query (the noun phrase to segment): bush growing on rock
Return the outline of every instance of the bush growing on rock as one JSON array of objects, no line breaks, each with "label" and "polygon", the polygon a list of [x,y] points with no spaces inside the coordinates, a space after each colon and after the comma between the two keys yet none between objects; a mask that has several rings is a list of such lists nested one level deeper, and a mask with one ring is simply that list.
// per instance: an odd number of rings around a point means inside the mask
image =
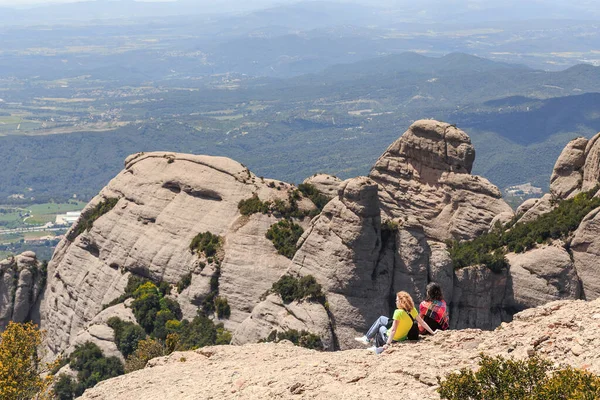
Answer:
[{"label": "bush growing on rock", "polygon": [[72,369],[77,371],[77,382],[74,388],[74,396],[80,396],[88,388],[95,386],[98,382],[124,374],[124,369],[123,365],[119,359],[115,357],[105,357],[99,347],[95,344],[91,342],[87,342],[77,346],[69,358],[69,362]]},{"label": "bush growing on rock", "polygon": [[556,239],[564,238],[576,230],[585,216],[591,211],[600,206],[600,198],[593,197],[597,190],[596,188],[591,191],[580,193],[571,199],[560,201],[556,208],[532,221],[524,223],[517,223],[513,221],[505,226],[497,226],[490,232],[484,234],[473,240],[461,242],[457,241],[447,242],[450,255],[455,269],[459,269],[467,266],[481,264],[485,265],[497,273],[508,266],[505,256],[506,252],[520,253],[531,249],[536,245]]},{"label": "bush growing on rock", "polygon": [[131,356],[127,358],[125,365],[125,370],[127,373],[142,369],[145,367],[148,361],[154,358],[168,355],[171,352],[164,343],[155,339],[149,338],[139,342],[136,351]]},{"label": "bush growing on rock", "polygon": [[323,350],[324,348],[320,337],[305,330],[299,331],[294,329],[291,329],[281,332],[274,330],[269,335],[263,342],[278,342],[284,340],[288,340],[294,344],[303,347],[311,349],[319,350]]},{"label": "bush growing on rock", "polygon": [[53,388],[54,393],[58,400],[73,400],[75,395],[74,394],[76,383],[70,376],[65,374],[61,374],[58,379],[54,385],[54,390]]},{"label": "bush growing on rock", "polygon": [[194,253],[199,254],[203,253],[207,258],[212,257],[216,254],[222,243],[222,240],[220,236],[212,234],[213,233],[206,231],[208,232],[200,233],[194,237],[190,245],[190,250]]},{"label": "bush growing on rock", "polygon": [[178,293],[180,293],[191,285],[192,278],[192,274],[191,272],[183,276],[177,284],[177,289]]},{"label": "bush growing on rock", "polygon": [[267,201],[263,203],[255,193],[250,199],[241,200],[238,204],[238,209],[242,215],[251,215],[255,213],[259,213],[266,214],[269,212],[269,208],[271,203]]},{"label": "bush growing on rock", "polygon": [[217,296],[214,300],[215,310],[217,314],[218,318],[229,318],[231,311],[230,306],[229,306],[226,298],[225,297]]},{"label": "bush growing on rock", "polygon": [[267,238],[272,241],[279,254],[283,255],[291,260],[295,254],[297,249],[296,244],[304,231],[302,227],[289,220],[283,220],[272,225],[266,233]]},{"label": "bush growing on rock", "polygon": [[307,197],[314,203],[320,213],[329,200],[330,199],[317,190],[315,186],[311,184],[307,184],[303,183],[303,184],[298,185],[298,189],[301,193]]},{"label": "bush growing on rock", "polygon": [[134,293],[135,300],[132,303],[131,307],[137,321],[149,335],[154,329],[154,323],[156,319],[156,315],[161,308],[160,304],[161,296],[156,286],[152,282],[147,282],[139,287]]},{"label": "bush growing on rock", "polygon": [[479,363],[479,370],[475,372],[466,368],[457,373],[449,374],[443,382],[438,377],[439,385],[438,392],[442,399],[455,400],[539,400],[596,399],[600,394],[600,378],[587,372],[570,368],[555,370],[550,362],[534,357],[524,360],[506,359],[500,356],[496,357],[487,356],[482,354]]},{"label": "bush growing on rock", "polygon": [[271,292],[279,294],[285,304],[294,301],[306,300],[323,304],[325,304],[326,300],[325,295],[323,294],[321,285],[317,283],[315,278],[311,275],[304,276],[299,279],[290,275],[285,275],[272,285]]},{"label": "bush growing on rock", "polygon": [[[130,298],[134,297],[134,292],[142,285],[149,282],[152,283],[150,279],[133,274],[132,273],[129,277],[124,293],[120,296],[109,303],[103,306],[104,309],[121,303]],[[169,283],[165,282],[159,282],[157,288],[163,297],[164,296],[170,293],[170,287]]]},{"label": "bush growing on rock", "polygon": [[114,330],[114,340],[117,347],[124,357],[127,357],[135,351],[140,341],[146,338],[146,331],[140,326],[131,322],[126,322],[117,317],[111,317],[106,324]]},{"label": "bush growing on rock", "polygon": [[82,215],[77,225],[75,233],[75,237],[79,236],[82,233],[91,229],[95,221],[103,215],[107,213],[112,210],[117,203],[119,199],[117,198],[107,198],[96,205],[93,209],[86,212]]}]

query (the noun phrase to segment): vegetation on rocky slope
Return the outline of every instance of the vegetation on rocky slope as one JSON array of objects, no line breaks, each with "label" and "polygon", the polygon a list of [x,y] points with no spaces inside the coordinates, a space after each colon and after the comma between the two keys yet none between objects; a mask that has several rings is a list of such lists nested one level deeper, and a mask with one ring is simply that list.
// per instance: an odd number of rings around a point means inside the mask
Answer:
[{"label": "vegetation on rocky slope", "polygon": [[551,362],[535,357],[524,360],[506,359],[500,356],[492,357],[481,354],[477,373],[467,367],[456,373],[449,374],[444,381],[440,381],[438,391],[442,399],[455,400],[563,400],[596,399],[600,397],[600,378],[586,371],[570,368],[558,369],[552,366]]},{"label": "vegetation on rocky slope", "polygon": [[[71,368],[77,372],[77,381],[71,381],[71,386],[72,392],[75,397],[80,396],[86,389],[95,386],[98,382],[124,374],[124,367],[120,360],[116,357],[105,357],[98,346],[91,342],[87,342],[77,346],[75,350],[69,357],[69,364]],[[61,375],[60,380],[64,386],[64,394],[58,396],[61,400],[66,397],[61,396],[68,396],[68,388],[66,384],[66,379]]]},{"label": "vegetation on rocky slope", "polygon": [[297,251],[297,247],[296,245],[299,239],[302,235],[304,231],[300,225],[296,224],[290,220],[284,219],[270,226],[266,233],[267,238],[272,241],[279,254],[283,255],[291,260]]},{"label": "vegetation on rocky slope", "polygon": [[307,275],[299,278],[289,275],[285,275],[272,285],[270,292],[279,294],[285,304],[294,301],[299,301],[304,300],[326,304],[326,298],[323,293],[321,285],[317,283],[316,279],[311,275]]},{"label": "vegetation on rocky slope", "polygon": [[317,335],[309,332],[305,330],[299,331],[294,329],[291,329],[281,332],[274,330],[270,333],[268,337],[260,342],[278,342],[283,340],[287,340],[291,341],[295,345],[311,349],[319,350],[323,350],[324,347],[320,337]]},{"label": "vegetation on rocky slope", "polygon": [[[287,202],[279,199],[262,201],[255,193],[252,198],[241,200],[238,204],[238,209],[242,215],[251,215],[256,213],[269,214],[273,214],[281,218],[289,219],[296,218],[301,220],[308,216],[315,216],[320,212],[321,208],[315,203],[317,209],[310,211],[300,210],[298,206],[298,202],[302,197],[302,192],[297,189],[289,192]],[[315,194],[307,196],[312,200],[316,201],[321,205],[323,201]],[[314,193],[308,187],[303,189],[308,193]]]},{"label": "vegetation on rocky slope", "polygon": [[563,239],[576,230],[585,216],[591,211],[600,206],[600,198],[593,196],[597,192],[596,188],[587,192],[580,193],[571,199],[560,201],[556,208],[532,221],[524,223],[515,222],[516,219],[503,227],[498,225],[490,232],[482,235],[471,241],[458,242],[454,241],[448,243],[448,247],[455,269],[459,269],[467,266],[481,264],[485,265],[495,272],[499,272],[508,265],[505,256],[506,252],[520,253],[531,249],[538,244],[542,244],[557,239]]},{"label": "vegetation on rocky slope", "polygon": [[118,198],[107,198],[96,205],[93,209],[89,210],[82,214],[75,231],[75,237],[79,236],[82,233],[92,228],[94,222],[103,215],[107,213],[112,210],[119,200]]},{"label": "vegetation on rocky slope", "polygon": [[324,195],[320,192],[319,192],[315,186],[311,184],[305,183],[298,185],[298,189],[302,194],[310,199],[314,204],[317,208],[319,213],[329,201],[329,198]]},{"label": "vegetation on rocky slope", "polygon": [[200,233],[193,238],[191,243],[189,247],[192,252],[198,254],[204,254],[208,258],[213,257],[222,246],[222,239],[220,236],[212,234],[211,232],[207,231],[208,232]]}]

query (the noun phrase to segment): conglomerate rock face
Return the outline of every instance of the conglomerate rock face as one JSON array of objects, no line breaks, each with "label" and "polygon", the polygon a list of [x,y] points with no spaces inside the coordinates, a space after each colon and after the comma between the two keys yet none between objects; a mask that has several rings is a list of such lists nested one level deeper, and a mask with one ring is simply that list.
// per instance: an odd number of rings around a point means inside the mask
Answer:
[{"label": "conglomerate rock face", "polygon": [[[470,240],[515,216],[496,187],[483,178],[470,174],[475,154],[468,135],[455,127],[438,121],[424,120],[415,122],[377,161],[369,176],[340,181],[324,174],[306,180],[332,198],[317,217],[293,220],[305,228],[292,261],[279,254],[264,233],[282,217],[272,213],[241,215],[238,202],[257,196],[261,201],[288,201],[293,185],[257,177],[241,164],[227,158],[165,153],[138,154],[127,158],[124,170],[85,208],[82,219],[61,242],[49,267],[49,276],[42,309],[42,325],[48,332],[48,346],[53,354],[70,349],[85,338],[95,341],[109,353],[116,351],[107,339],[111,333],[105,321],[109,315],[131,312],[111,307],[99,314],[104,306],[122,294],[131,273],[174,284],[191,272],[191,285],[173,296],[181,305],[184,316],[191,319],[211,289],[211,280],[219,278],[219,293],[231,306],[231,318],[222,321],[233,334],[233,344],[255,343],[276,330],[306,330],[320,336],[326,349],[333,350],[357,347],[353,337],[362,335],[376,317],[393,313],[395,292],[406,289],[418,304],[425,296],[426,285],[433,281],[441,283],[450,310],[452,328],[495,328],[518,311],[560,299],[596,298],[600,293],[596,262],[600,249],[597,209],[585,218],[568,246],[539,246],[534,251],[506,256],[511,267],[497,274],[481,265],[455,270],[446,245],[447,240]],[[596,178],[597,138],[573,141],[562,154],[553,175],[553,184],[561,196],[571,197],[590,186]],[[326,304],[295,301],[285,305],[276,294],[265,295],[283,274],[315,277],[327,298]],[[206,265],[188,248],[196,234],[208,231],[223,238],[220,266]],[[535,218],[553,209],[556,193],[520,207],[521,221]],[[86,215],[107,199],[116,199],[116,206],[93,222],[92,228],[76,234]],[[297,202],[304,211],[315,207],[311,201],[303,197]]]},{"label": "conglomerate rock face", "polygon": [[[223,260],[220,267],[219,295],[227,298],[232,310],[230,319],[224,321],[228,329],[233,329],[248,316],[259,299],[289,266],[290,261],[278,253],[264,234],[278,218],[260,213],[247,216],[241,215],[237,204],[256,195],[262,200],[287,200],[291,185],[274,181],[267,182],[255,176],[241,164],[227,158],[166,153],[141,153],[127,158],[123,170],[88,204],[79,223],[73,227],[58,247],[49,267],[49,278],[42,309],[42,324],[48,335],[48,347],[54,355],[71,347],[82,329],[86,329],[104,306],[121,295],[131,274],[176,284],[185,274],[192,273],[192,285],[179,298],[185,317],[192,318],[203,298],[208,294],[213,273],[206,273],[211,267],[202,268],[198,255],[191,252],[190,243],[197,234],[207,232],[223,237]],[[111,210],[94,221],[92,228],[77,235],[78,224],[99,204],[108,199],[119,199]]]},{"label": "conglomerate rock face", "polygon": [[17,256],[4,260],[0,261],[0,333],[4,330],[10,321],[17,322],[24,322],[28,320],[32,320],[39,323],[39,306],[38,301],[46,278],[41,263],[38,261],[34,252],[28,251]]},{"label": "conglomerate rock face", "polygon": [[299,242],[299,248],[293,260],[291,271],[301,275],[312,275],[323,287],[331,313],[335,321],[335,330],[340,346],[344,349],[354,345],[353,337],[368,323],[380,315],[387,313],[393,274],[391,262],[382,262],[381,258],[385,245],[382,241],[379,203],[377,185],[365,176],[346,180],[339,189],[339,195],[328,203],[319,216],[312,221],[311,225]]},{"label": "conglomerate rock face", "polygon": [[512,323],[504,323],[496,331],[483,331],[476,329],[450,330],[414,343],[406,342],[396,344],[379,356],[365,349],[334,352],[320,352],[293,346],[288,342],[206,347],[193,352],[177,353],[152,360],[145,369],[102,382],[84,393],[82,400],[127,400],[132,398],[197,399],[295,399],[299,398],[330,399],[385,399],[395,392],[407,399],[439,399],[437,392],[437,377],[443,377],[462,368],[476,369],[479,353],[524,359],[535,353],[556,364],[586,369],[596,374],[600,373],[600,299],[592,302],[574,301],[557,301],[516,314]]},{"label": "conglomerate rock face", "polygon": [[411,217],[417,219],[427,237],[439,241],[444,241],[448,239],[471,239],[482,233],[487,231],[494,217],[503,212],[512,212],[511,208],[502,200],[500,190],[482,177],[470,175],[475,155],[475,151],[466,133],[452,125],[432,120],[422,120],[416,122],[395,142],[386,151],[376,162],[369,177],[380,185],[380,199],[384,216],[402,221]]}]

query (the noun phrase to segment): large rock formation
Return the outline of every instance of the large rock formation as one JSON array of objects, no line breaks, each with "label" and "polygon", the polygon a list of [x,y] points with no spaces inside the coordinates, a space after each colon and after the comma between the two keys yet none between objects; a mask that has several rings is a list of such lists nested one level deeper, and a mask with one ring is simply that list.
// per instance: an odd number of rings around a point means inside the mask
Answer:
[{"label": "large rock formation", "polygon": [[[287,203],[292,186],[283,182],[265,181],[257,177],[241,164],[227,158],[164,153],[141,153],[127,158],[123,170],[86,207],[79,222],[70,230],[65,240],[60,243],[49,266],[49,280],[43,304],[42,324],[48,333],[48,348],[56,354],[73,346],[82,329],[88,329],[103,306],[121,295],[131,273],[160,281],[176,283],[186,274],[192,272],[192,284],[178,299],[187,318],[194,317],[199,304],[210,291],[210,281],[216,273],[213,264],[202,268],[199,257],[190,251],[190,243],[197,234],[208,231],[223,238],[222,260],[219,277],[219,294],[227,299],[232,310],[230,319],[224,321],[228,329],[233,329],[249,315],[262,294],[287,270],[290,261],[279,254],[264,234],[271,225],[279,220],[276,216],[264,214],[241,215],[237,204],[256,195],[263,201],[277,199]],[[109,204],[109,199],[117,199],[114,207],[94,221],[91,229],[78,233],[79,227],[103,204]],[[315,207],[305,199],[299,202],[301,207]]]},{"label": "large rock formation", "polygon": [[321,193],[326,196],[330,199],[336,197],[342,180],[334,176],[326,174],[320,173],[321,174],[316,174],[306,179],[305,179],[303,183],[312,185]]},{"label": "large rock formation", "polygon": [[[338,196],[330,201],[303,236],[289,272],[295,275],[313,275],[324,288],[337,344],[343,349],[355,347],[354,337],[362,334],[378,315],[391,315],[395,291],[406,290],[418,301],[424,298],[426,285],[431,281],[439,281],[442,285],[448,302],[452,304],[452,324],[456,327],[476,327],[493,328],[513,314],[503,307],[513,303],[505,299],[507,276],[496,277],[490,270],[465,270],[455,274],[444,241],[448,239],[469,239],[488,231],[496,216],[512,218],[512,210],[501,198],[500,191],[486,180],[470,174],[475,152],[467,135],[456,127],[436,121],[416,121],[378,160],[368,178],[362,177],[347,180],[340,185]],[[264,320],[255,317],[243,323],[266,331]],[[242,332],[235,332],[236,343],[243,343]],[[272,323],[273,330],[278,324]]]},{"label": "large rock formation", "polygon": [[45,267],[38,261],[34,252],[28,251],[0,262],[0,333],[4,330],[10,321],[19,322],[24,322],[30,320],[39,323],[39,308],[38,301],[46,280],[46,274]]},{"label": "large rock formation", "polygon": [[[369,176],[340,181],[320,174],[307,181],[333,197],[315,219],[294,220],[305,228],[292,261],[279,254],[265,235],[270,226],[282,219],[276,212],[241,215],[238,202],[254,197],[283,204],[298,196],[292,185],[256,177],[245,166],[226,158],[166,153],[137,154],[126,159],[125,169],[87,206],[81,219],[58,247],[49,267],[49,283],[44,297],[42,322],[49,335],[48,348],[55,354],[69,349],[86,338],[96,342],[110,354],[116,351],[109,341],[111,330],[106,325],[107,316],[129,312],[110,308],[100,315],[103,306],[121,295],[131,273],[174,284],[191,272],[191,286],[171,296],[180,302],[184,316],[191,319],[211,290],[211,280],[219,279],[219,295],[225,297],[231,307],[231,317],[224,321],[236,344],[255,343],[276,330],[306,330],[319,335],[327,349],[345,349],[358,345],[352,338],[363,333],[375,317],[392,313],[394,293],[406,289],[417,303],[425,296],[425,286],[432,281],[440,282],[451,311],[451,327],[493,329],[517,311],[558,299],[595,298],[600,292],[595,263],[599,253],[597,211],[588,215],[570,243],[572,252],[558,242],[523,254],[508,254],[510,268],[498,273],[477,265],[455,271],[445,241],[471,239],[511,220],[514,214],[501,197],[500,191],[485,179],[470,174],[475,154],[468,135],[454,126],[436,121],[417,121],[378,159]],[[553,208],[558,193],[567,198],[589,187],[597,178],[598,138],[573,141],[558,160],[553,176],[554,194],[521,206],[521,221],[534,219]],[[327,297],[325,305],[298,300],[285,305],[277,295],[264,295],[283,274],[314,276]],[[223,245],[218,254],[218,264],[191,252],[189,245],[196,234],[209,231],[222,237]],[[304,197],[297,201],[301,209],[309,210],[315,206]],[[90,219],[101,207],[104,211],[88,230]]]},{"label": "large rock formation", "polygon": [[379,356],[364,349],[344,351],[333,353],[313,351],[293,346],[288,342],[202,348],[194,352],[178,353],[152,360],[145,369],[102,382],[84,393],[82,400],[124,400],[134,398],[178,398],[261,399],[272,398],[289,399],[304,398],[327,399],[343,399],[388,398],[391,393],[401,393],[406,399],[439,399],[436,389],[438,376],[442,377],[461,368],[475,368],[478,360],[476,353],[524,359],[530,355],[537,354],[554,363],[588,370],[596,374],[600,373],[600,329],[600,300],[588,303],[581,301],[559,301],[515,315],[514,321],[494,331],[483,331],[472,329],[445,332],[416,343],[399,343]]},{"label": "large rock formation", "polygon": [[395,142],[386,151],[376,162],[369,176],[380,185],[380,197],[384,216],[402,221],[412,217],[416,219],[428,238],[439,241],[450,239],[471,239],[488,230],[491,222],[496,215],[505,212],[512,213],[510,206],[503,201],[499,189],[482,177],[470,175],[475,155],[475,151],[466,133],[452,125],[432,120],[422,120],[416,122]]},{"label": "large rock formation", "polygon": [[579,227],[575,232],[572,240],[570,244],[570,248],[572,255],[575,268],[582,282],[583,296],[585,299],[592,300],[600,297],[600,267],[599,263],[600,257],[600,207],[589,213],[583,220]]}]

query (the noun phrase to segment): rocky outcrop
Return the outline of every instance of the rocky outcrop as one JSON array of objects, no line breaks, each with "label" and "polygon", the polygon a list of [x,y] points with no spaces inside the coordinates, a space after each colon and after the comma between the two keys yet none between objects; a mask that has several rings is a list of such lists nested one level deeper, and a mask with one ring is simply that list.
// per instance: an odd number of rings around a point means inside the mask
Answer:
[{"label": "rocky outcrop", "polygon": [[325,350],[333,350],[336,346],[327,311],[320,303],[302,302],[295,301],[286,305],[278,295],[272,294],[253,308],[251,314],[236,330],[231,344],[237,345],[249,343],[256,343],[269,337],[272,332],[284,332],[289,330],[306,331],[315,334],[320,338]]},{"label": "rocky outcrop", "polygon": [[600,208],[597,208],[588,214],[583,220],[579,227],[575,232],[570,244],[574,266],[582,282],[583,298],[592,300],[600,297],[600,266],[598,262],[600,259]]},{"label": "rocky outcrop", "polygon": [[319,352],[293,346],[288,342],[202,348],[194,352],[178,353],[152,360],[145,369],[102,382],[84,393],[82,400],[124,400],[132,398],[178,398],[263,399],[269,398],[290,399],[302,398],[339,399],[388,398],[390,393],[402,393],[407,399],[439,399],[436,389],[438,376],[442,377],[461,368],[476,368],[478,353],[523,359],[535,353],[558,365],[569,365],[575,368],[584,368],[596,374],[600,373],[600,348],[597,344],[600,339],[600,300],[588,303],[581,301],[559,301],[516,314],[512,323],[504,324],[496,331],[482,331],[475,329],[448,331],[415,343],[406,342],[395,345],[379,356],[364,349],[335,352]]},{"label": "rocky outcrop", "polygon": [[331,175],[320,173],[321,174],[316,174],[306,179],[305,179],[303,183],[313,185],[320,193],[324,195],[330,199],[336,197],[342,181],[340,178]]},{"label": "rocky outcrop", "polygon": [[[82,330],[88,329],[104,306],[122,294],[130,273],[175,284],[186,274],[192,272],[192,285],[178,299],[187,318],[196,316],[197,307],[206,295],[214,274],[214,265],[202,266],[199,256],[190,251],[190,243],[198,233],[209,232],[221,236],[223,241],[219,279],[219,295],[227,299],[232,311],[230,319],[223,321],[228,329],[233,330],[249,315],[261,296],[289,268],[290,260],[278,254],[272,243],[265,236],[267,229],[281,218],[266,214],[241,215],[237,205],[240,201],[256,196],[263,201],[278,199],[286,203],[293,187],[282,182],[262,180],[254,175],[244,166],[228,158],[165,153],[140,153],[125,160],[125,168],[86,207],[80,220],[69,232],[66,239],[60,243],[49,266],[49,280],[43,304],[43,327],[48,331],[48,348],[54,355],[73,346]],[[91,229],[78,233],[79,229],[101,204],[111,204],[115,206],[95,220]],[[315,207],[308,199],[298,201],[300,207]],[[104,332],[96,337],[109,335],[105,328]]]},{"label": "rocky outcrop", "polygon": [[581,185],[581,190],[584,191],[590,190],[598,185],[600,181],[600,132],[588,141],[585,150],[585,163],[583,167],[583,181]]},{"label": "rocky outcrop", "polygon": [[510,275],[512,282],[512,294],[513,307],[518,310],[534,307],[556,300],[565,299],[579,299],[581,295],[580,281],[575,268],[569,254],[562,246],[544,246],[519,254],[510,253],[506,256],[510,266]]},{"label": "rocky outcrop", "polygon": [[[49,284],[44,297],[42,322],[49,336],[48,347],[54,355],[88,339],[97,342],[108,354],[116,351],[109,342],[111,331],[100,317],[103,305],[122,295],[130,273],[174,284],[191,273],[191,284],[180,293],[174,293],[186,318],[192,318],[215,286],[210,282],[218,279],[219,296],[227,298],[232,317],[222,321],[236,344],[259,342],[275,330],[305,330],[319,335],[327,349],[347,349],[358,345],[352,338],[363,333],[378,315],[391,315],[395,291],[407,290],[418,304],[425,296],[426,285],[433,280],[441,284],[451,311],[451,326],[455,328],[473,327],[491,329],[512,318],[514,312],[555,300],[597,296],[600,291],[594,262],[600,251],[596,252],[596,214],[591,213],[567,245],[541,246],[524,254],[508,254],[509,268],[497,274],[480,265],[454,271],[446,240],[470,240],[515,217],[496,187],[483,178],[469,174],[476,154],[467,134],[454,126],[436,121],[416,121],[377,161],[368,177],[357,177],[342,182],[323,173],[305,180],[332,199],[314,219],[294,220],[305,228],[292,261],[279,254],[265,235],[270,226],[282,219],[280,211],[242,215],[237,204],[252,197],[288,205],[298,194],[290,184],[256,177],[244,166],[227,158],[165,153],[141,153],[127,158],[124,170],[84,209],[83,216],[58,247],[49,266]],[[520,222],[532,220],[554,208],[557,195],[571,197],[591,184],[597,173],[593,161],[599,156],[595,139],[573,141],[558,160],[552,180],[557,192],[519,207]],[[299,276],[313,275],[322,287],[328,301],[324,304],[296,301],[285,305],[277,295],[264,296],[284,273]],[[213,262],[190,251],[190,242],[196,235],[207,231],[222,237],[222,247]],[[86,220],[102,205],[115,205],[92,222]],[[305,212],[315,207],[309,199],[300,196],[296,202]]]},{"label": "rocky outcrop", "polygon": [[390,262],[380,262],[381,253],[387,244],[382,243],[380,212],[377,185],[365,176],[347,180],[341,185],[338,197],[329,202],[318,217],[313,220],[309,228],[299,242],[299,249],[294,257],[290,272],[302,275],[312,275],[323,287],[334,322],[339,345],[344,348],[354,345],[353,337],[376,317],[387,312],[387,305],[393,277]]},{"label": "rocky outcrop", "polygon": [[580,137],[575,139],[568,143],[564,150],[561,153],[555,164],[550,181],[550,191],[560,198],[567,198],[572,194],[581,189],[583,181],[583,168],[586,161],[586,157],[585,150],[588,143],[588,139]]},{"label": "rocky outcrop", "polygon": [[4,330],[10,321],[19,322],[24,322],[30,320],[39,323],[39,305],[38,300],[44,288],[46,277],[45,265],[38,261],[34,252],[28,251],[17,256],[1,261],[0,262],[0,332]]},{"label": "rocky outcrop", "polygon": [[467,134],[452,125],[432,120],[422,120],[416,122],[395,142],[386,151],[376,162],[369,177],[380,185],[380,198],[383,215],[402,221],[411,217],[416,218],[428,238],[442,242],[449,239],[471,239],[488,230],[495,216],[503,212],[512,213],[511,207],[502,200],[500,190],[482,177],[470,175],[475,155],[475,151]]},{"label": "rocky outcrop", "polygon": [[550,182],[550,191],[556,199],[564,199],[572,197],[582,191],[587,191],[592,189],[597,186],[600,181],[600,148],[600,133],[590,139],[582,138],[582,137],[574,139],[568,143],[555,163]]},{"label": "rocky outcrop", "polygon": [[137,322],[129,306],[130,300],[126,305],[122,303],[107,308],[95,316],[83,329],[79,331],[68,349],[63,353],[67,355],[74,351],[76,346],[85,344],[87,342],[91,342],[97,345],[101,350],[105,357],[115,356],[124,361],[124,357],[118,349],[114,341],[114,330],[108,326],[108,320],[113,317],[117,317],[123,321],[137,323]]}]

